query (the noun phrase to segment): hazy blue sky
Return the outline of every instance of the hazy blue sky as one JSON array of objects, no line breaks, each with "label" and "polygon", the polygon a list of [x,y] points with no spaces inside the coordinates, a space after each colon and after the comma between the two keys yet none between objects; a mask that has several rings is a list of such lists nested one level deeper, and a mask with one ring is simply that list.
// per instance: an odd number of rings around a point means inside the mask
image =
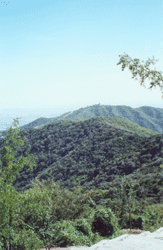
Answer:
[{"label": "hazy blue sky", "polygon": [[140,85],[139,81],[132,78],[132,74],[127,68],[122,72],[121,65],[117,66],[119,59],[119,55],[128,54],[132,59],[137,58],[144,62],[149,58],[154,58],[159,60],[155,65],[151,65],[150,70],[155,68],[159,71],[163,71],[163,1],[143,0],[114,0],[110,1],[94,0],[76,0],[72,1],[60,0],[33,0],[24,1],[10,0],[9,1],[0,3],[0,109],[0,115],[8,115],[12,116],[39,115],[49,118],[53,114],[62,113],[88,106],[100,103],[102,105],[127,105],[132,107],[149,106],[163,108],[163,99],[160,98],[162,94],[159,87],[148,90],[150,80],[145,81],[146,89]]}]

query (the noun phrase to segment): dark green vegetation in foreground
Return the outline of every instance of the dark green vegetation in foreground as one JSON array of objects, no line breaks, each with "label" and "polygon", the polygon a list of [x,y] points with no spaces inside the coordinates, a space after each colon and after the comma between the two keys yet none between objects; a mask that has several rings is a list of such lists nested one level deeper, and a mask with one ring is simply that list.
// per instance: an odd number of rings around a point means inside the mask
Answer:
[{"label": "dark green vegetation in foreground", "polygon": [[[29,244],[34,241],[35,249],[40,249],[36,246],[46,246],[91,245],[103,239],[116,237],[121,234],[119,230],[123,228],[136,228],[153,231],[163,225],[162,217],[163,209],[163,170],[160,166],[163,162],[163,135],[123,120],[117,117],[96,117],[83,121],[74,121],[66,120],[46,125],[41,128],[28,130],[21,130],[19,134],[25,143],[17,151],[15,158],[17,160],[28,153],[36,159],[37,168],[35,166],[30,174],[28,171],[28,165],[24,166],[13,183],[17,193],[17,213],[14,219],[17,241],[21,250],[20,245],[23,244],[23,234],[29,242],[26,242],[27,248],[21,249],[29,249]],[[4,147],[5,143],[3,139],[0,142],[0,148]],[[121,129],[115,127],[119,125]],[[35,178],[35,182],[31,183]]]}]

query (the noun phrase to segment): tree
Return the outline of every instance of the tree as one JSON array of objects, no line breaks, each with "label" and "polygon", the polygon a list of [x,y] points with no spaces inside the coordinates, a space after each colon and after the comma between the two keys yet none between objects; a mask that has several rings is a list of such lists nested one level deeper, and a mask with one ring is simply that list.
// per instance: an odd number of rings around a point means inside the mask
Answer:
[{"label": "tree", "polygon": [[[144,66],[143,65],[139,65],[139,61],[141,60],[137,59],[131,60],[131,59],[127,54],[123,56],[121,55],[119,55],[120,59],[117,65],[122,64],[122,71],[124,71],[125,67],[129,66],[129,69],[132,71],[133,79],[138,73],[141,78],[141,80],[140,84],[141,86],[146,78],[152,79],[152,81],[150,83],[151,87],[147,88],[152,90],[153,85],[155,88],[157,84],[158,85],[160,86],[160,90],[163,89],[163,79],[162,72],[159,72],[155,70],[151,70],[147,67],[152,63],[153,65],[155,64],[154,59],[154,57],[153,56],[153,60],[149,59],[146,62]],[[160,167],[163,168],[163,164],[161,164]],[[162,85],[161,85],[160,81],[161,82],[162,80]],[[153,75],[151,78],[150,75]],[[163,100],[163,96],[162,94],[162,98]],[[145,87],[144,84],[143,86]],[[156,61],[158,61],[157,59]],[[142,62],[144,62],[143,60]],[[132,65],[131,63],[132,61]],[[136,79],[137,81],[137,78]],[[162,93],[163,95],[163,92]]]},{"label": "tree", "polygon": [[[155,88],[157,84],[158,85],[159,85],[161,90],[162,88],[163,90],[163,79],[162,72],[157,71],[155,70],[151,70],[148,68],[151,63],[154,65],[155,64],[153,56],[153,60],[149,59],[146,61],[144,66],[140,64],[139,66],[139,62],[141,60],[137,59],[131,60],[131,59],[127,54],[123,56],[121,55],[119,55],[120,59],[117,65],[122,64],[122,71],[124,71],[125,67],[129,66],[128,67],[130,68],[128,69],[132,71],[133,79],[138,73],[141,79],[140,85],[142,85],[145,79],[147,78],[152,80],[150,83],[151,87],[147,88],[152,90],[153,85]],[[162,94],[162,98],[163,100],[163,96]],[[152,77],[149,76],[152,75]],[[161,84],[162,81],[162,86]],[[143,86],[145,87],[144,84]],[[158,61],[157,59],[156,61]],[[143,60],[142,62],[144,62]],[[137,81],[137,78],[136,79]],[[163,92],[162,93],[163,95]]]},{"label": "tree", "polygon": [[137,186],[137,183],[134,181],[130,181],[129,178],[125,177],[123,177],[122,180],[121,184],[120,182],[120,187],[117,187],[116,190],[117,191],[116,196],[118,195],[118,198],[115,198],[114,201],[116,204],[120,204],[119,205],[118,211],[120,208],[120,214],[118,215],[121,219],[120,222],[123,226],[124,220],[125,211],[126,212],[128,212],[129,217],[130,229],[131,232],[131,226],[132,228],[131,221],[131,213],[133,208],[133,210],[135,209],[136,199],[136,192],[134,189],[135,186]]},{"label": "tree", "polygon": [[39,237],[43,243],[43,244],[46,249],[50,249],[53,245],[54,237],[54,225],[57,220],[55,214],[55,210],[54,213],[52,209],[53,205],[53,202],[51,198],[53,190],[48,187],[45,182],[42,181],[42,184],[37,178],[34,183],[32,180],[32,184],[33,188],[31,188],[25,191],[22,195],[22,199],[23,199],[21,208],[20,209],[20,214],[22,218],[21,223],[28,223],[28,227],[29,226],[34,229],[34,231]]},{"label": "tree", "polygon": [[8,130],[7,135],[4,140],[5,141],[5,145],[0,151],[0,208],[0,247],[3,243],[3,249],[11,250],[13,239],[14,241],[14,223],[17,216],[17,212],[20,202],[20,195],[15,189],[12,184],[16,177],[16,176],[25,165],[29,166],[30,172],[35,165],[36,168],[35,158],[27,154],[28,157],[21,157],[16,161],[15,157],[16,153],[14,150],[20,146],[24,145],[24,142],[19,135],[18,137],[19,130],[17,127],[19,117],[18,119],[14,119],[14,124],[15,128],[10,127]]}]

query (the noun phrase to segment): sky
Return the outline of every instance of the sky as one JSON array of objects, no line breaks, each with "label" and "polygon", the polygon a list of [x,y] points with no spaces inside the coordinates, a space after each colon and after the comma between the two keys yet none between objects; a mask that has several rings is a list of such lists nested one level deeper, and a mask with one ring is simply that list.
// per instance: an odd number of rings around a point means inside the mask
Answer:
[{"label": "sky", "polygon": [[140,85],[140,80],[132,79],[132,72],[127,68],[122,72],[121,65],[117,65],[120,59],[119,55],[127,54],[132,59],[140,59],[140,62],[154,58],[159,60],[155,65],[148,66],[151,69],[163,72],[163,1],[143,0],[114,0],[110,1],[106,0],[76,0],[72,1],[66,0],[44,0],[26,1],[10,0],[5,2],[0,2],[0,124],[4,122],[4,116],[9,117],[51,117],[81,108],[97,104],[106,105],[126,105],[135,108],[143,106],[149,106],[159,108],[163,108],[163,104],[162,93],[159,86],[149,91],[149,86],[150,80],[146,79],[145,84],[146,88]]}]

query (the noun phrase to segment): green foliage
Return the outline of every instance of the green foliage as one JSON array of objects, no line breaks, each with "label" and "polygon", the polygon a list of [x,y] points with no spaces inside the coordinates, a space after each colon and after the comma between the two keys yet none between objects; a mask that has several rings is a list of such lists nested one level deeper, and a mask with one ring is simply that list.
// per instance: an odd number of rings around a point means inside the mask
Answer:
[{"label": "green foliage", "polygon": [[32,188],[25,191],[21,196],[22,204],[20,209],[20,213],[22,217],[22,220],[31,227],[32,227],[34,231],[39,237],[39,238],[47,248],[52,246],[53,245],[52,241],[53,241],[54,236],[52,232],[54,227],[55,222],[57,221],[55,213],[52,208],[53,204],[51,197],[52,195],[52,191],[50,188],[37,180],[34,180],[36,181],[31,184],[34,184]]},{"label": "green foliage", "polygon": [[[56,125],[52,124],[45,126],[44,129],[32,130],[25,135],[23,130],[21,134],[24,139],[25,143],[17,152],[16,159],[28,152],[32,155],[36,157],[36,162],[39,168],[34,168],[31,173],[27,173],[27,165],[21,170],[13,184],[17,191],[22,192],[32,187],[31,181],[37,177],[40,180],[47,180],[51,178],[56,182],[60,183],[62,187],[65,187],[69,190],[76,186],[78,180],[83,189],[102,188],[106,188],[109,182],[115,181],[117,175],[123,176],[124,173],[132,178],[132,174],[137,172],[136,179],[143,181],[144,177],[143,174],[153,172],[153,167],[157,167],[154,171],[158,171],[158,178],[161,178],[161,168],[157,168],[162,162],[162,158],[160,157],[162,148],[162,135],[153,136],[146,138],[144,136],[134,135],[132,133],[111,127],[106,123],[107,121],[112,124],[116,121],[119,125],[119,118],[109,119],[105,118],[106,122],[103,122],[103,119],[99,118],[91,118],[93,119],[83,122],[73,122],[67,121],[64,123],[61,122]],[[146,185],[153,181],[157,184],[158,180],[153,176]],[[159,189],[156,194],[159,200],[161,197],[157,195],[160,191]],[[128,130],[131,128],[127,125],[124,129]],[[66,143],[67,138],[71,138],[70,142]],[[74,126],[70,129],[71,124]],[[152,182],[151,188],[154,186]]]},{"label": "green foliage", "polygon": [[41,241],[36,233],[31,229],[27,230],[23,228],[24,229],[22,229],[16,233],[16,231],[14,231],[13,236],[14,236],[12,246],[12,250],[39,250],[43,245],[43,241]]},{"label": "green foliage", "polygon": [[85,235],[89,235],[89,237],[93,237],[95,235],[92,233],[91,226],[88,222],[86,218],[82,218],[80,219],[76,219],[75,221],[75,225],[74,225],[76,229],[80,232],[81,232]]},{"label": "green foliage", "polygon": [[103,208],[98,208],[95,213],[94,218],[92,224],[92,230],[94,233],[97,232],[101,235],[99,236],[107,237],[112,236],[119,228],[118,220],[114,214],[111,210],[110,208],[105,209]]},{"label": "green foliage", "polygon": [[[89,238],[90,236],[88,232],[86,231],[90,229],[89,225],[85,226],[83,225],[84,221],[81,224],[81,220],[75,221],[64,220],[59,222],[55,225],[54,233],[55,231],[55,236],[54,243],[55,245],[61,247],[72,246],[84,245],[91,246],[92,242],[90,238]],[[85,233],[82,232],[82,228],[84,228],[85,229]],[[91,237],[92,235],[90,231]]]},{"label": "green foliage", "polygon": [[[5,145],[1,151],[0,174],[0,249],[23,249],[38,249],[43,246],[49,249],[54,246],[83,245],[89,246],[105,238],[114,238],[120,234],[120,228],[127,227],[153,230],[157,227],[162,226],[162,205],[148,206],[162,201],[162,186],[163,175],[161,168],[162,158],[160,157],[162,144],[162,135],[155,135],[145,138],[141,133],[136,135],[126,131],[131,128],[129,123],[125,124],[117,116],[113,121],[106,118],[104,123],[100,117],[83,122],[72,122],[66,121],[57,126],[49,125],[31,132],[29,137],[28,131],[22,131],[21,135],[24,136],[25,142],[18,136],[18,130],[10,129]],[[116,121],[119,125],[123,125],[123,132],[116,128],[109,128],[111,123]],[[19,184],[16,191],[13,184],[16,183],[16,177]],[[30,166],[31,171],[29,175],[27,166]],[[28,152],[28,158],[23,156]],[[124,173],[129,176],[123,178]],[[29,154],[33,153],[33,159]],[[38,164],[33,163],[35,159]],[[16,146],[20,144],[20,149]],[[24,186],[24,191],[20,186]]]},{"label": "green foliage", "polygon": [[[28,158],[23,157],[21,156],[18,161],[14,161],[16,153],[14,150],[18,148],[18,145],[23,145],[23,141],[19,135],[18,137],[18,132],[19,132],[18,128],[13,129],[11,126],[5,139],[5,146],[0,151],[2,155],[0,162],[0,219],[0,241],[2,246],[6,249],[11,249],[14,239],[15,241],[14,224],[15,220],[17,216],[17,209],[20,203],[20,195],[15,189],[12,185],[12,183],[16,178],[16,176],[22,168],[23,168],[24,164],[29,164],[31,170],[33,166],[37,165],[33,162],[34,158],[31,158],[28,154]],[[14,126],[17,127],[18,119],[14,119]]]},{"label": "green foliage", "polygon": [[119,218],[120,218],[119,222],[121,226],[121,227],[125,227],[127,222],[126,217],[125,219],[126,212],[128,213],[128,217],[130,222],[130,230],[132,225],[131,221],[131,217],[132,209],[135,210],[136,198],[136,190],[134,190],[135,185],[136,187],[138,186],[136,182],[133,181],[128,179],[127,177],[123,177],[122,181],[121,179],[120,187],[117,187],[116,190],[117,191],[115,195],[113,196],[117,197],[114,199],[114,204],[116,204],[116,213],[117,213]]},{"label": "green foliage", "polygon": [[[63,221],[71,221],[72,225],[69,230],[71,231],[74,226],[76,231],[74,238],[75,245],[77,238],[80,244],[91,244],[91,238],[93,241],[97,240],[97,235],[92,233],[90,230],[90,226],[83,217],[87,217],[90,212],[90,208],[87,201],[89,198],[89,194],[81,194],[81,188],[82,187],[78,186],[71,192],[65,189],[60,190],[58,185],[51,181],[41,181],[35,180],[31,189],[25,191],[21,196],[22,201],[20,211],[21,217],[23,222],[27,224],[27,221],[29,227],[33,228],[34,232],[39,236],[39,238],[48,249],[56,244],[59,246],[62,246],[69,243],[72,243],[67,235],[60,231],[63,231],[62,227]],[[71,241],[73,235],[71,232]]]},{"label": "green foliage", "polygon": [[163,164],[161,164],[160,167],[163,168]]},{"label": "green foliage", "polygon": [[[141,60],[137,59],[131,60],[131,58],[127,55],[121,56],[123,55],[119,55],[120,59],[117,65],[122,64],[122,70],[123,72],[125,67],[129,66],[129,70],[131,70],[132,71],[133,79],[138,73],[141,78],[141,80],[140,84],[142,85],[145,79],[148,78],[153,80],[150,83],[151,86],[148,88],[150,89],[154,86],[159,85],[160,87],[161,90],[163,87],[160,82],[162,81],[163,84],[163,79],[162,72],[159,72],[155,70],[151,70],[148,68],[151,63],[154,65],[155,64],[154,59],[154,57],[153,56],[153,60],[149,59],[146,61],[145,65],[139,65],[139,61]],[[152,76],[152,77],[150,76],[151,74]],[[144,84],[143,86],[145,87]],[[158,61],[157,59],[156,61]],[[142,62],[144,62],[143,60]],[[132,61],[132,65],[131,63]],[[137,78],[136,79],[137,81]],[[163,96],[162,97],[163,99]]]},{"label": "green foliage", "polygon": [[[143,229],[143,225],[144,217],[142,215],[138,215],[132,212],[131,211],[130,218],[128,212],[125,212],[123,215],[123,220],[124,218],[123,224],[123,228],[138,229],[144,230]],[[131,228],[130,226],[130,222],[132,226]]]},{"label": "green foliage", "polygon": [[82,194],[81,192],[82,188],[79,186],[78,186],[71,191],[66,190],[68,189],[64,189],[61,191],[56,193],[56,190],[54,190],[52,195],[53,205],[53,209],[55,212],[56,216],[58,220],[64,220],[68,219],[70,220],[74,220],[81,217],[86,216],[90,213],[89,199],[90,195],[89,193]]},{"label": "green foliage", "polygon": [[143,223],[143,229],[147,231],[151,231],[154,232],[157,228],[162,227],[163,227],[163,204],[154,204],[146,207],[144,212],[143,215],[144,218]]}]

